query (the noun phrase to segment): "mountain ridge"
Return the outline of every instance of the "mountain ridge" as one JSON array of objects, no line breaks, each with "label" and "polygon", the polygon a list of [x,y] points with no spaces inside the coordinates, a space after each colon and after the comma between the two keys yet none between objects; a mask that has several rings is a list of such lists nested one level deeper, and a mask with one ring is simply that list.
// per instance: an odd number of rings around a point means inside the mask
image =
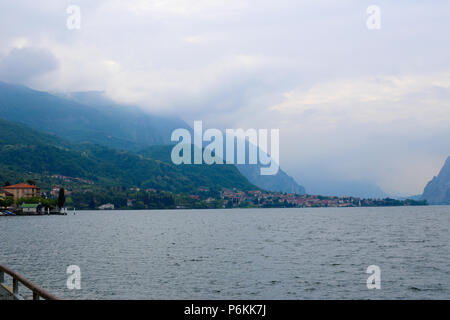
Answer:
[{"label": "mountain ridge", "polygon": [[435,176],[429,181],[425,187],[422,195],[422,199],[427,200],[431,204],[450,204],[450,156],[448,156],[437,176]]},{"label": "mountain ridge", "polygon": [[170,143],[170,133],[177,128],[190,128],[182,119],[152,115],[136,108],[131,111],[118,108],[113,109],[97,108],[79,102],[75,100],[68,99],[45,92],[33,90],[24,86],[8,84],[0,81],[0,114],[3,119],[26,124],[35,129],[58,135],[63,138],[75,142],[89,141],[113,148],[135,151],[150,144],[161,144]]},{"label": "mountain ridge", "polygon": [[[76,143],[89,142],[120,150],[137,152],[150,146],[169,144],[174,144],[170,139],[173,129],[184,128],[192,132],[192,128],[180,119],[153,115],[147,113],[135,106],[121,104],[113,101],[104,95],[102,91],[76,92],[61,94],[51,94],[46,92],[33,90],[24,86],[8,84],[0,81],[0,117],[10,121],[23,123],[35,129],[53,134]],[[238,165],[237,168],[242,175],[253,184],[263,189],[270,191],[304,193],[305,189],[281,169],[275,176],[260,176],[258,165]]]},{"label": "mountain ridge", "polygon": [[40,132],[25,125],[14,123],[0,119],[0,180],[7,181],[14,183],[19,182],[28,173],[37,173],[41,179],[55,174],[92,180],[96,185],[105,186],[152,188],[178,193],[182,192],[193,193],[200,187],[217,188],[235,188],[243,190],[257,190],[258,188],[252,184],[232,165],[215,165],[205,166],[196,170],[148,158],[126,151],[121,151],[90,143],[75,144],[53,135]]}]

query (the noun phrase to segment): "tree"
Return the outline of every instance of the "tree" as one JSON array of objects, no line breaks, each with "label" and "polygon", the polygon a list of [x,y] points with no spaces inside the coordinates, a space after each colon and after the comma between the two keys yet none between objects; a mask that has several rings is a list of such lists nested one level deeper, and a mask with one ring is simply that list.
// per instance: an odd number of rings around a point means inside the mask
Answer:
[{"label": "tree", "polygon": [[37,204],[41,202],[41,198],[39,197],[27,197],[25,198],[19,198],[15,201],[17,205],[22,205],[23,203],[28,204]]},{"label": "tree", "polygon": [[66,198],[65,200],[64,188],[60,188],[57,202],[59,208],[63,208],[65,203]]},{"label": "tree", "polygon": [[0,199],[0,207],[6,208],[11,206],[14,202],[14,201],[13,197],[8,197],[8,196],[3,199]]},{"label": "tree", "polygon": [[7,197],[3,199],[5,206],[6,207],[10,207],[14,205],[14,198],[9,196],[7,196]]},{"label": "tree", "polygon": [[26,182],[30,185],[36,185],[35,181],[31,179],[28,179]]},{"label": "tree", "polygon": [[41,199],[40,201],[41,205],[45,208],[45,210],[49,209],[50,210],[54,209],[56,205],[56,201],[52,199]]},{"label": "tree", "polygon": [[11,185],[9,181],[6,181],[4,184],[5,188],[7,186],[10,186]]}]

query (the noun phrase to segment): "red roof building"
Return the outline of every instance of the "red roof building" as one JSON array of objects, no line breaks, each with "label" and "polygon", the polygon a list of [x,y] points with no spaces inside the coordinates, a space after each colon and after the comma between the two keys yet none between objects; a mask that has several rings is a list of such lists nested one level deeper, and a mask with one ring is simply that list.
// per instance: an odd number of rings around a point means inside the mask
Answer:
[{"label": "red roof building", "polygon": [[22,198],[25,198],[36,197],[40,196],[40,188],[34,185],[31,185],[23,183],[19,183],[19,184],[12,185],[3,187],[4,190],[7,191],[12,194],[15,200]]}]

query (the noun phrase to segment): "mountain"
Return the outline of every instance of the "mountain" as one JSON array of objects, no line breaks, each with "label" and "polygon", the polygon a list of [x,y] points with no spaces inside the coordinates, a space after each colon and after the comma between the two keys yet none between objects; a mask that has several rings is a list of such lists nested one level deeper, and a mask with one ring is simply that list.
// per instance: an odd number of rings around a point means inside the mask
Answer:
[{"label": "mountain", "polygon": [[73,143],[52,135],[39,132],[24,125],[0,120],[0,181],[14,183],[21,181],[29,174],[38,174],[38,179],[48,182],[48,177],[55,174],[91,180],[95,186],[102,186],[109,187],[113,186],[128,187],[151,188],[178,193],[182,192],[193,193],[201,187],[205,187],[213,189],[230,188],[235,188],[243,190],[254,190],[258,188],[248,182],[233,165],[191,166],[177,166],[171,163],[149,158],[126,151],[121,151],[90,143]]},{"label": "mountain", "polygon": [[423,200],[421,194],[417,195],[405,196],[391,196],[391,198],[398,200],[409,200],[407,199],[418,201]]},{"label": "mountain", "polygon": [[[301,194],[305,194],[305,188],[297,183],[293,177],[287,175],[280,166],[277,173],[273,175],[261,175],[261,164],[237,164],[238,162],[237,156],[238,152],[237,146],[238,142],[236,138],[234,145],[234,162],[241,174],[245,177],[253,184],[266,191]],[[245,144],[245,158],[249,160],[249,152],[252,146],[246,138],[245,141],[240,141]],[[224,138],[223,147],[223,155],[226,159],[227,153],[226,142]],[[261,151],[257,145],[255,150],[258,155]],[[262,153],[266,156],[268,154]]]},{"label": "mountain", "polygon": [[297,183],[292,177],[288,175],[280,168],[276,175],[260,175],[260,165],[251,165],[247,164],[245,165],[236,165],[241,174],[245,177],[252,183],[262,189],[265,190],[277,192],[292,193],[301,194],[305,194],[305,188]]},{"label": "mountain", "polygon": [[422,195],[422,199],[426,200],[431,204],[450,204],[450,155],[446,160],[443,166],[438,175],[433,178],[426,186]]},{"label": "mountain", "polygon": [[316,179],[309,177],[305,177],[304,182],[307,187],[308,193],[313,194],[317,194],[325,196],[352,196],[362,198],[368,198],[383,199],[389,196],[381,188],[374,184],[370,182],[366,181],[351,181],[327,179]]},{"label": "mountain", "polygon": [[[94,91],[86,92],[75,92],[55,95],[30,89],[23,86],[9,84],[0,82],[0,118],[28,125],[38,130],[53,134],[76,143],[89,142],[121,150],[136,152],[150,146],[157,145],[172,144],[170,139],[173,129],[184,128],[192,132],[192,130],[185,122],[180,119],[149,114],[134,106],[117,103],[106,97],[103,92]],[[291,177],[286,174],[281,168],[275,176],[260,176],[259,165],[238,165],[237,168],[244,177],[259,188],[270,191],[291,192],[302,194],[306,191]],[[240,184],[239,179],[235,183]]]},{"label": "mountain", "polygon": [[[305,192],[304,188],[297,184],[295,180],[280,169],[276,175],[260,175],[260,165],[252,165],[246,164],[244,165],[235,165],[241,174],[251,183],[264,190],[271,191],[304,194]],[[171,159],[170,157],[173,146],[171,145],[163,145],[159,146],[151,146],[139,151],[139,154],[152,159],[163,161],[167,163],[171,163]],[[204,166],[196,165],[180,165],[181,170],[186,170],[190,171],[194,170],[198,170]],[[192,155],[190,159],[193,159]]]},{"label": "mountain", "polygon": [[126,106],[117,104],[106,98],[102,93],[94,92],[69,94],[64,97],[33,90],[23,86],[0,82],[0,118],[7,120],[26,124],[38,130],[51,133],[75,142],[91,142],[114,148],[131,151],[141,149],[149,145],[170,143],[170,136],[172,131],[177,128],[190,128],[185,122],[179,119],[154,115],[147,113],[136,107]]}]

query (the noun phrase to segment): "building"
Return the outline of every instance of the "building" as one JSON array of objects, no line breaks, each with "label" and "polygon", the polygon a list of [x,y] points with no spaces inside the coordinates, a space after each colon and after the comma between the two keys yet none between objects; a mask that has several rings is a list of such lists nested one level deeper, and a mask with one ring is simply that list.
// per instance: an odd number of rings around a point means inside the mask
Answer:
[{"label": "building", "polygon": [[59,194],[60,187],[56,186],[54,186],[50,192],[50,195],[54,197],[57,197]]},{"label": "building", "polygon": [[0,200],[2,200],[6,198],[7,197],[13,197],[13,194],[7,191],[0,188]]},{"label": "building", "polygon": [[100,206],[99,207],[100,210],[114,210],[114,204],[108,203],[106,204],[104,204]]},{"label": "building", "polygon": [[40,214],[42,209],[42,205],[40,204],[22,204],[21,207],[23,214]]},{"label": "building", "polygon": [[214,202],[216,200],[214,198],[210,197],[209,197],[204,201],[209,204]]},{"label": "building", "polygon": [[40,188],[34,185],[24,184],[26,183],[19,183],[21,184],[17,184],[3,187],[4,190],[12,194],[15,200],[22,198],[40,197]]},{"label": "building", "polygon": [[[53,186],[50,192],[50,195],[55,198],[59,196],[59,194],[61,187],[57,186]],[[64,193],[67,196],[71,194],[72,192],[66,189],[65,188]]]}]

